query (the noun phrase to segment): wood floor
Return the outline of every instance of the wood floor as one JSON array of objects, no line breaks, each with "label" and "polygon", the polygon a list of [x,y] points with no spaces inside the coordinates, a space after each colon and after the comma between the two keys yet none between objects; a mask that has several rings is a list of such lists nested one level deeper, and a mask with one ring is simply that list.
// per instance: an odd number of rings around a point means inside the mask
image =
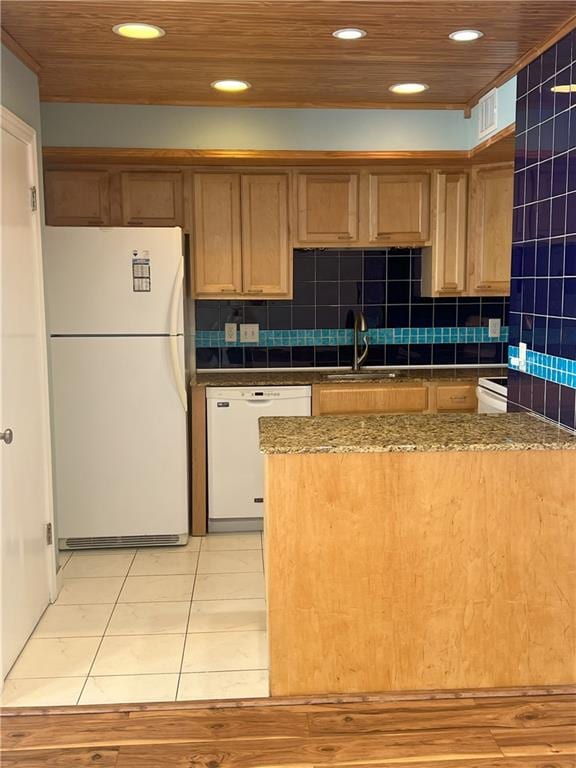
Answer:
[{"label": "wood floor", "polygon": [[414,697],[389,701],[369,699],[343,702],[296,703],[272,699],[247,702],[222,702],[206,706],[192,703],[107,708],[75,708],[29,712],[5,711],[2,720],[2,768],[83,768],[88,765],[109,768],[270,768],[276,766],[306,768],[327,766],[407,768],[576,768],[576,694],[559,693],[552,695],[534,695],[418,700]]}]

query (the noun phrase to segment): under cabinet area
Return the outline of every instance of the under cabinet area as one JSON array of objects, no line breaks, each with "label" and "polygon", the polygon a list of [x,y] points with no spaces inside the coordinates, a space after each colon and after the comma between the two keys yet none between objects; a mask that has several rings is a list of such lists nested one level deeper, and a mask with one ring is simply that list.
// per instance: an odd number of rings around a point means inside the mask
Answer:
[{"label": "under cabinet area", "polygon": [[200,298],[290,298],[292,291],[292,264],[289,230],[289,174],[238,174],[198,173],[193,176],[194,224],[193,231],[194,295]]}]

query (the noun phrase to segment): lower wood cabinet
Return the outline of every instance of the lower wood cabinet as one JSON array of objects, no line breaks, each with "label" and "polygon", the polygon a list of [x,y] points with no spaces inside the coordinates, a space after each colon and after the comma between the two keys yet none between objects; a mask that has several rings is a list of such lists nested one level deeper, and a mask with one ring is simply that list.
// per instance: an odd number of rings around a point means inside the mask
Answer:
[{"label": "lower wood cabinet", "polygon": [[106,170],[84,170],[78,171],[56,170],[47,170],[44,175],[45,191],[46,224],[60,226],[107,226],[111,224],[110,201],[110,173]]},{"label": "lower wood cabinet", "polygon": [[476,385],[475,381],[442,382],[434,381],[422,383],[362,383],[314,384],[312,391],[312,415],[334,415],[378,413],[386,414],[419,413],[475,412],[477,408]]},{"label": "lower wood cabinet", "polygon": [[458,384],[439,384],[434,388],[435,400],[435,410],[438,412],[475,412],[477,408],[476,383],[460,383]]},{"label": "lower wood cabinet", "polygon": [[377,413],[410,413],[426,411],[428,406],[428,387],[419,385],[401,384],[386,385],[374,384],[326,384],[328,385],[313,385],[313,394],[312,409],[313,415]]},{"label": "lower wood cabinet", "polygon": [[124,226],[175,226],[182,225],[183,220],[182,181],[182,172],[135,172],[121,172],[122,222]]}]

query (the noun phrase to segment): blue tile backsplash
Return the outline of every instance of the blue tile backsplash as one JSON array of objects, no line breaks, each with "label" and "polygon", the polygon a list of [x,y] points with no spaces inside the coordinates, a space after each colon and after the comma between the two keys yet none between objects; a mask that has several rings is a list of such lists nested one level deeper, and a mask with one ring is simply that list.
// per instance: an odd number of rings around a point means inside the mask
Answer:
[{"label": "blue tile backsplash", "polygon": [[[576,32],[571,32],[518,74],[517,97],[514,211],[510,313],[509,410],[530,410],[571,429],[576,428],[576,92],[555,92],[551,88],[576,83]],[[521,371],[517,362],[520,341],[527,345],[526,369]]]},{"label": "blue tile backsplash", "polygon": [[[508,300],[503,298],[453,298],[433,299],[420,296],[421,254],[419,249],[351,250],[303,249],[294,251],[294,299],[289,301],[196,301],[196,355],[198,368],[350,366],[352,362],[352,338],[353,312],[359,308],[364,312],[369,328],[370,352],[367,365],[407,365],[502,364],[507,360],[508,316]],[[259,344],[227,344],[224,339],[225,322],[260,324]],[[489,339],[487,326],[489,318],[500,318],[503,331],[498,339]]]}]

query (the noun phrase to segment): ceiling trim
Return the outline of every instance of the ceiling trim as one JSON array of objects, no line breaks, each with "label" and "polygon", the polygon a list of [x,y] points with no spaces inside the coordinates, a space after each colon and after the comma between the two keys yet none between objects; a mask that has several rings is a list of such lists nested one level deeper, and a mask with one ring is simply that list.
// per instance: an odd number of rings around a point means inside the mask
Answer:
[{"label": "ceiling trim", "polygon": [[7,48],[23,63],[37,75],[41,72],[41,65],[2,27],[0,31],[2,44]]},{"label": "ceiling trim", "polygon": [[225,108],[275,108],[282,109],[286,108],[311,109],[345,109],[349,110],[360,109],[422,110],[451,110],[464,111],[467,103],[437,102],[384,102],[380,103],[370,102],[360,102],[324,101],[320,102],[312,101],[283,101],[279,103],[275,101],[242,99],[242,103],[216,103],[200,99],[193,100],[161,99],[155,99],[151,101],[147,99],[131,99],[128,103],[125,99],[103,98],[89,98],[83,97],[80,102],[78,100],[65,97],[46,97],[41,95],[41,101],[45,103],[80,103],[170,106],[209,107],[214,109]]},{"label": "ceiling trim", "polygon": [[469,100],[465,106],[465,113],[470,114],[471,110],[479,101],[489,91],[502,85],[513,77],[522,69],[537,58],[556,42],[576,28],[576,14],[559,27],[550,35],[544,40],[521,57],[513,64],[502,72],[479,91]]}]

